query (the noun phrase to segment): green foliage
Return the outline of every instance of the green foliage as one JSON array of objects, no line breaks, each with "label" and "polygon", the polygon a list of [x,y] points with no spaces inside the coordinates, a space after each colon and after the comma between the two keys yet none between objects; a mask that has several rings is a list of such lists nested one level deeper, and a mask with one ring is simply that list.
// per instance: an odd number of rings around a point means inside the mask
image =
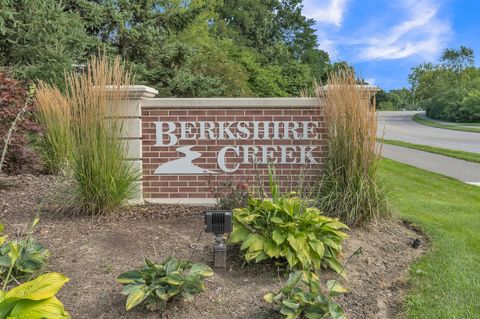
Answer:
[{"label": "green foliage", "polygon": [[21,280],[27,277],[29,277],[41,270],[45,265],[50,253],[44,246],[36,241],[32,238],[27,238],[27,239],[7,241],[0,248],[0,277],[2,281],[6,280],[7,275],[11,267],[12,268],[10,276],[17,280]]},{"label": "green foliage", "polygon": [[[0,279],[2,280],[4,288],[11,281],[15,279],[17,281],[30,277],[41,270],[45,265],[50,253],[44,246],[34,240],[30,235],[39,220],[37,217],[31,225],[25,238],[20,240],[7,241],[7,236],[0,236]],[[4,226],[0,223],[0,233],[3,232]]]},{"label": "green foliage", "polygon": [[307,206],[308,202],[295,194],[288,195],[279,195],[279,190],[271,171],[270,176],[270,190],[272,194],[272,199],[262,199],[250,198],[247,207],[234,210],[234,229],[229,239],[230,243],[242,243],[240,248],[243,252],[245,260],[259,262],[263,260],[272,259],[280,261],[286,261],[290,269],[296,268],[309,270],[318,269],[323,265],[340,273],[342,267],[337,258],[341,251],[341,242],[348,236],[343,231],[349,228],[336,219],[323,216],[317,208]]},{"label": "green foliage", "polygon": [[277,307],[284,318],[291,319],[299,318],[316,319],[328,318],[337,319],[344,319],[344,312],[340,305],[333,301],[334,297],[346,292],[347,290],[339,285],[337,281],[331,280],[327,282],[328,293],[324,296],[319,279],[315,273],[302,271],[296,271],[289,274],[289,278],[280,291],[274,293],[270,292],[264,296],[265,302],[272,303]]},{"label": "green foliage", "polygon": [[[298,96],[300,92],[311,85],[314,79],[325,81],[328,73],[333,67],[327,53],[317,48],[317,38],[314,27],[315,21],[302,15],[302,0],[275,0],[269,1],[239,0],[194,0],[190,1],[178,0],[171,1],[157,0],[140,1],[126,0],[119,1],[101,0],[97,1],[69,0],[61,2],[53,0],[24,0],[18,1],[0,0],[0,35],[0,65],[13,68],[18,77],[35,80],[39,79],[61,85],[64,69],[81,68],[89,54],[94,54],[99,48],[106,51],[110,57],[120,55],[136,74],[136,81],[155,87],[161,96],[196,97],[225,96]],[[250,60],[248,64],[245,60],[245,54]]]},{"label": "green foliage", "polygon": [[117,277],[117,282],[124,285],[122,293],[128,296],[126,303],[126,309],[129,310],[141,304],[145,305],[148,310],[163,310],[166,306],[168,301],[179,296],[188,301],[193,300],[194,295],[204,291],[204,279],[213,275],[212,269],[204,264],[194,264],[186,260],[178,260],[173,257],[169,257],[159,264],[156,264],[145,258],[143,268],[139,270],[133,270],[125,272]]},{"label": "green foliage", "polygon": [[382,91],[377,93],[376,97],[377,105],[377,109],[382,110],[414,110],[418,108],[418,105],[415,103],[412,92],[406,88],[402,88],[400,89],[394,89],[387,92]]},{"label": "green foliage", "polygon": [[65,11],[59,0],[22,0],[16,1],[0,0],[0,65],[9,67],[13,70],[16,77],[25,80],[43,80],[51,83],[62,84],[65,69],[70,70],[73,64],[81,62],[84,58],[88,46],[92,39],[85,32],[84,26],[78,13]]},{"label": "green foliage", "polygon": [[58,273],[49,273],[40,276],[33,280],[24,283],[14,288],[7,292],[0,291],[0,319],[14,318],[19,319],[27,318],[30,319],[56,318],[70,318],[70,316],[62,304],[55,296],[65,283],[68,282],[68,278]]},{"label": "green foliage", "polygon": [[459,50],[451,49],[446,49],[443,53],[439,64],[422,64],[414,68],[409,76],[409,80],[412,86],[412,91],[419,106],[425,109],[427,116],[435,119],[456,122],[460,122],[471,123],[480,122],[480,108],[479,104],[480,80],[480,68],[474,67],[474,59],[473,50],[462,46]]},{"label": "green foliage", "polygon": [[459,50],[449,48],[445,49],[441,55],[440,60],[446,68],[450,69],[456,72],[459,72],[465,69],[474,65],[474,53],[473,49],[464,46],[460,46]]}]

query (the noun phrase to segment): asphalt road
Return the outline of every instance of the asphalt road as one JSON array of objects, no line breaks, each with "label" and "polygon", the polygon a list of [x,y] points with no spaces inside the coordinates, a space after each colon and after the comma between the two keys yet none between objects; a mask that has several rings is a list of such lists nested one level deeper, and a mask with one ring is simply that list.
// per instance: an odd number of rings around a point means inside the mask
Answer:
[{"label": "asphalt road", "polygon": [[[411,120],[412,116],[417,112],[378,112],[378,127],[377,136],[387,139],[397,140],[412,143],[434,146],[449,149],[480,153],[480,133],[475,133],[456,131],[425,126],[417,123]],[[383,147],[383,156],[407,164],[455,178],[470,184],[480,185],[480,164],[465,161],[440,155],[407,148],[385,144]]]},{"label": "asphalt road", "polygon": [[392,112],[386,111],[384,112],[378,112],[378,125],[377,136],[381,137],[384,132],[384,139],[398,140],[411,143],[427,145],[455,150],[460,150],[470,152],[480,153],[480,133],[465,132],[438,128],[431,127],[416,123],[411,119],[414,114],[419,112]]}]

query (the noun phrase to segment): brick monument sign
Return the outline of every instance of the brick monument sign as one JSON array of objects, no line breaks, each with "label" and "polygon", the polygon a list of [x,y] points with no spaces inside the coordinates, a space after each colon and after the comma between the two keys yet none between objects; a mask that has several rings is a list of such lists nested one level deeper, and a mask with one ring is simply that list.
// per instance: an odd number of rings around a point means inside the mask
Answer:
[{"label": "brick monument sign", "polygon": [[318,177],[325,151],[326,140],[321,100],[313,98],[154,98],[156,90],[143,86],[132,86],[128,88],[129,94],[122,116],[125,120],[125,139],[128,146],[128,160],[142,171],[142,180],[138,187],[141,192],[140,200],[161,203],[209,204],[216,202],[210,188],[224,181],[230,181],[234,185],[245,183],[254,186],[266,181],[269,165],[274,166],[281,187],[285,190],[301,182],[305,183]]}]

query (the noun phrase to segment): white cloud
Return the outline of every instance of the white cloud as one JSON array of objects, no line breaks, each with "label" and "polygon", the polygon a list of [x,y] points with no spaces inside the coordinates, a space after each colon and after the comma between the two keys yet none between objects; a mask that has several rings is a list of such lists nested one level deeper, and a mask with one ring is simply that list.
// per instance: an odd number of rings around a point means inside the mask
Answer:
[{"label": "white cloud", "polygon": [[414,55],[419,55],[427,58],[431,58],[437,54],[444,46],[451,31],[450,25],[448,21],[442,20],[437,16],[438,10],[438,5],[434,2],[430,0],[403,0],[399,2],[409,15],[404,21],[390,28],[384,33],[368,38],[361,40],[359,44],[362,46],[359,53],[360,60],[380,60],[405,58]]},{"label": "white cloud", "polygon": [[338,27],[342,24],[344,12],[345,12],[347,0],[304,0],[304,6],[303,13],[309,18],[315,19],[317,22],[321,22],[334,25]]},{"label": "white cloud", "polygon": [[318,43],[318,49],[322,50],[328,53],[331,60],[336,60],[338,56],[334,41],[331,40],[325,37],[321,38],[319,36]]}]

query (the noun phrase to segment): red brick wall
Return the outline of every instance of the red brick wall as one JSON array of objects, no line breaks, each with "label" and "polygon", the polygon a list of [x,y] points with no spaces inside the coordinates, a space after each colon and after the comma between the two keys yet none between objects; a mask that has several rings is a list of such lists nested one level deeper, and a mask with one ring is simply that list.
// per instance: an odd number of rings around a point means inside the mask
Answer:
[{"label": "red brick wall", "polygon": [[[268,164],[241,164],[234,173],[225,173],[220,170],[217,161],[217,157],[219,150],[226,146],[263,145],[290,145],[298,147],[305,146],[319,146],[311,153],[319,165],[285,164],[274,164],[278,179],[284,191],[294,187],[304,178],[305,182],[316,177],[321,167],[322,160],[325,150],[325,133],[323,119],[312,107],[277,108],[224,108],[154,108],[142,107],[143,179],[143,192],[145,199],[193,199],[201,199],[212,198],[211,187],[217,185],[222,181],[231,181],[234,185],[246,183],[250,186],[259,186],[258,177],[266,179]],[[179,140],[177,144],[172,146],[156,146],[156,127],[154,123],[159,121],[177,123],[176,135],[180,135],[179,122],[217,121],[319,121],[321,126],[313,131],[318,135],[318,140],[255,140],[251,139],[235,140]],[[195,159],[193,163],[205,169],[217,172],[219,174],[177,175],[154,175],[155,171],[160,164],[183,157],[176,149],[180,146],[195,145],[192,150],[202,153],[202,157]],[[226,154],[227,167],[232,167],[243,160],[243,155],[237,156],[231,151]],[[280,158],[280,148],[273,156]],[[192,129],[191,133],[197,133],[199,129]],[[298,150],[292,155],[299,156]],[[218,134],[218,127],[213,131]],[[280,128],[281,135],[285,132]],[[235,127],[231,132],[236,132]]]}]

